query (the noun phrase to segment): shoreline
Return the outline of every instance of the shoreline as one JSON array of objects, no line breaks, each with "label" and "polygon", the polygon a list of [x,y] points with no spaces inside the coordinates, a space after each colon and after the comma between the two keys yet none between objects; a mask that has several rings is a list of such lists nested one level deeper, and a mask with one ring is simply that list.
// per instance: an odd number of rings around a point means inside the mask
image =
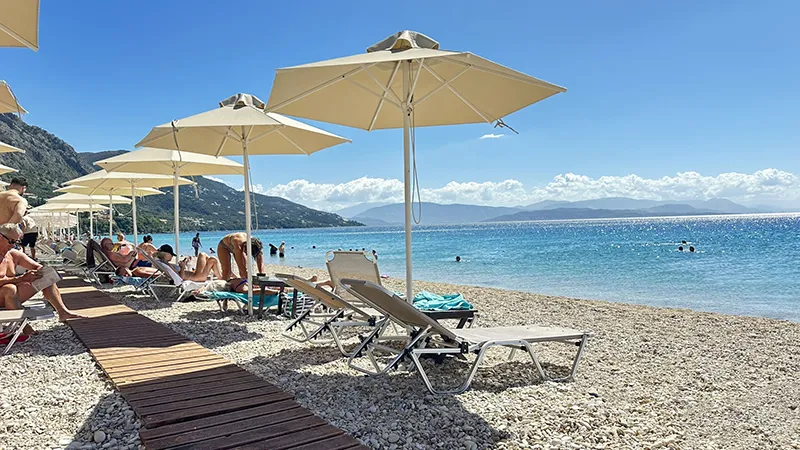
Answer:
[{"label": "shoreline", "polygon": [[[560,299],[584,302],[595,302],[599,304],[625,305],[635,307],[659,309],[680,312],[688,312],[700,314],[708,314],[732,317],[763,319],[800,325],[800,321],[766,316],[727,313],[697,309],[686,307],[661,306],[625,301],[619,301],[596,298],[581,297],[522,290],[499,286],[498,287],[473,284],[460,284],[438,281],[414,279],[415,291],[418,283],[439,285],[444,286],[493,289],[554,299]],[[329,279],[329,274],[326,268],[310,267],[303,267],[264,263],[268,273],[290,273],[303,276],[302,273],[307,273],[309,277],[316,274],[321,281]],[[383,281],[404,286],[406,281],[400,278],[387,276]],[[301,273],[296,271],[304,271]]]}]

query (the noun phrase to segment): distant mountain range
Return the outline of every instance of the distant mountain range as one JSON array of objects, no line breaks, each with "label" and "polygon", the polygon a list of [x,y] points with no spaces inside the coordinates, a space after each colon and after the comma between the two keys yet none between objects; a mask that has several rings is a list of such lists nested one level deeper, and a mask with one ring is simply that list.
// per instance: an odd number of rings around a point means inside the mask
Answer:
[{"label": "distant mountain range", "polygon": [[[451,204],[422,203],[421,223],[429,225],[499,221],[551,220],[664,216],[758,213],[780,212],[773,208],[765,207],[753,208],[744,206],[726,199],[718,198],[702,201],[664,201],[642,200],[623,197],[606,198],[571,202],[547,200],[520,207],[504,207]],[[402,224],[404,216],[404,205],[399,203],[366,208],[357,205],[338,212],[342,215],[370,226],[393,225]]]},{"label": "distant mountain range", "polygon": [[[0,141],[22,148],[27,153],[8,153],[0,155],[0,163],[18,169],[20,175],[26,178],[29,184],[27,197],[31,205],[36,206],[58,194],[52,191],[65,181],[98,170],[93,162],[127,152],[124,149],[92,153],[88,152],[79,153],[63,140],[41,128],[30,125],[12,114],[0,114]],[[179,189],[181,229],[195,231],[218,230],[243,230],[245,225],[244,214],[244,194],[225,184],[202,177],[194,177],[198,187],[184,186]],[[362,224],[331,213],[318,211],[278,197],[255,194],[253,208],[254,221],[261,229],[272,228],[287,228],[357,226]],[[161,189],[167,194],[144,197],[137,202],[139,214],[138,221],[139,230],[145,233],[168,232],[172,229],[173,198],[172,188]],[[114,219],[116,226],[127,233],[133,228],[128,206],[118,206]],[[96,222],[99,229],[107,229],[107,219],[101,219]],[[0,177],[7,181],[17,174],[9,173]]]}]

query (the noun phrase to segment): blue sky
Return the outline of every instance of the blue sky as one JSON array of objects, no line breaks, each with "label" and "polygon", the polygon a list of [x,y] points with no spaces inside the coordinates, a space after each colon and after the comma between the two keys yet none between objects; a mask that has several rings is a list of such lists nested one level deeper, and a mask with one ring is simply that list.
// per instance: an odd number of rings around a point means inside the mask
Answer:
[{"label": "blue sky", "polygon": [[[267,98],[276,68],[362,52],[368,46],[401,29],[414,29],[437,39],[445,49],[470,51],[570,90],[510,116],[505,121],[522,133],[493,139],[477,139],[487,133],[501,133],[485,124],[421,129],[416,133],[420,180],[435,200],[447,183],[499,183],[507,179],[519,181],[526,196],[538,188],[544,196],[556,175],[573,173],[591,180],[575,198],[589,196],[603,177],[623,187],[627,174],[652,182],[686,172],[697,172],[712,185],[691,195],[705,196],[735,188],[718,174],[733,172],[751,177],[733,182],[740,188],[728,196],[750,203],[762,201],[790,204],[800,198],[800,115],[796,114],[800,96],[800,29],[796,25],[800,3],[791,1],[625,2],[419,2],[384,4],[373,2],[274,2],[252,1],[204,2],[176,1],[99,2],[42,0],[39,52],[3,48],[0,78],[7,80],[30,113],[25,120],[51,131],[82,152],[130,148],[153,126],[215,107],[218,101],[240,91]],[[402,133],[396,130],[368,132],[323,124],[315,125],[350,138],[355,142],[306,157],[253,157],[254,185],[314,206],[332,208],[323,192],[365,176],[394,181],[402,176]],[[304,180],[307,193],[302,195],[285,186],[293,180]],[[683,180],[671,191],[645,195],[680,196]],[[353,197],[351,201],[381,200],[380,196]],[[756,171],[773,168],[780,172],[772,177]],[[776,183],[785,187],[778,195],[771,189]],[[227,178],[229,184],[241,186],[241,180]]]}]

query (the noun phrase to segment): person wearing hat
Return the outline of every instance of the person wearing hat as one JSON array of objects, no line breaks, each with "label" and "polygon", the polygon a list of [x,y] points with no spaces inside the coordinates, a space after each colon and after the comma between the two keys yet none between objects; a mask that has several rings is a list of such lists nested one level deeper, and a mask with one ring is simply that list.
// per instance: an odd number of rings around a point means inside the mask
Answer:
[{"label": "person wearing hat", "polygon": [[210,256],[205,253],[200,253],[197,258],[197,262],[194,272],[187,269],[190,258],[185,258],[176,265],[172,263],[173,258],[178,258],[170,244],[163,244],[154,255],[155,258],[172,268],[184,281],[193,281],[204,282],[208,280],[210,274],[213,273],[216,278],[220,278],[222,272],[220,268],[220,262],[216,257]]}]

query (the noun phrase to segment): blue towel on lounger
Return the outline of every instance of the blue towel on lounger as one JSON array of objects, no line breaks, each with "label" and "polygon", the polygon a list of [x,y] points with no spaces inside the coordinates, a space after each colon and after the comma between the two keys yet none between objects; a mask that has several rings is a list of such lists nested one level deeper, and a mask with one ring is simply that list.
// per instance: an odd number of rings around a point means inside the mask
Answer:
[{"label": "blue towel on lounger", "polygon": [[119,286],[127,285],[132,286],[139,288],[144,284],[144,282],[149,279],[141,277],[123,276],[112,276],[114,281],[114,285]]},{"label": "blue towel on lounger", "polygon": [[413,304],[417,309],[433,311],[460,310],[470,310],[474,308],[470,303],[466,301],[460,293],[440,295],[426,291],[422,291],[415,296],[413,300]]},{"label": "blue towel on lounger", "polygon": [[[215,300],[236,300],[246,305],[248,302],[248,298],[247,294],[224,291],[203,292],[203,296]],[[268,295],[264,297],[264,308],[274,307],[278,305],[279,299],[279,295]],[[257,294],[253,296],[253,305],[257,307],[259,304],[261,296]]]}]

